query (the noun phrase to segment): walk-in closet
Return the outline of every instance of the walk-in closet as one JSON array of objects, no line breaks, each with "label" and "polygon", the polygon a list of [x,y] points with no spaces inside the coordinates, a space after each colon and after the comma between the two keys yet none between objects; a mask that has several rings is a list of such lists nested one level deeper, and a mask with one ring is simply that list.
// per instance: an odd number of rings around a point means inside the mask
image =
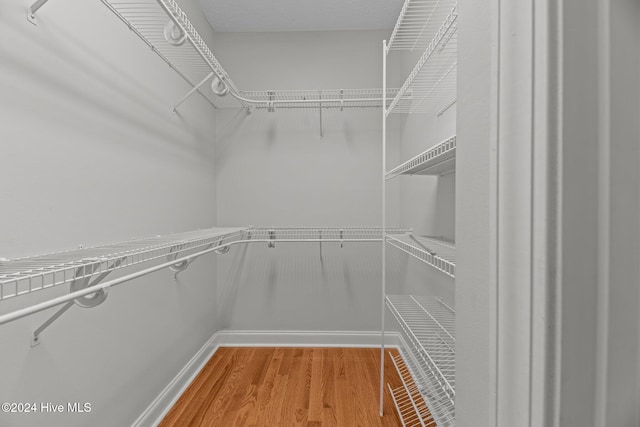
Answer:
[{"label": "walk-in closet", "polygon": [[0,3],[0,370],[0,427],[232,427],[374,427],[640,427],[640,74],[640,3],[632,0],[13,0]]}]

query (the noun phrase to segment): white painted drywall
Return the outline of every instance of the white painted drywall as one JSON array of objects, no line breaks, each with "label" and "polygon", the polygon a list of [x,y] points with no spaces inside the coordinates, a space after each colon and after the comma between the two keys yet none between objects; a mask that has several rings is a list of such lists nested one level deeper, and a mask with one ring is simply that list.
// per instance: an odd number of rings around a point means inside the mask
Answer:
[{"label": "white painted drywall", "polygon": [[[214,166],[215,110],[200,98],[194,96],[173,116],[169,108],[189,90],[187,85],[99,1],[50,1],[39,11],[37,27],[26,21],[27,2],[4,2],[0,7],[0,27],[3,35],[0,45],[0,177],[2,184],[2,219],[0,227],[0,256],[12,258],[107,243],[214,226],[216,222],[216,192]],[[0,414],[1,426],[122,426],[131,424],[215,331],[215,258],[208,256],[195,261],[176,283],[166,270],[112,289],[106,303],[92,310],[74,307],[42,334],[42,344],[31,349],[28,338],[54,309],[0,327],[2,379],[0,383],[0,402],[91,402],[90,414]],[[4,313],[67,291],[66,286],[0,302],[0,312]],[[182,1],[193,13],[195,2]],[[200,27],[208,39],[207,27]]]},{"label": "white painted drywall", "polygon": [[[323,111],[323,139],[320,138],[320,119],[318,110],[278,110],[274,113],[255,111],[250,115],[238,110],[223,111],[218,115],[217,168],[219,225],[238,223],[259,226],[381,226],[381,109],[364,110],[354,109]],[[325,245],[321,262],[319,244],[278,244],[274,250],[258,244],[235,250],[220,259],[219,286],[222,327],[231,329],[316,330],[375,330],[380,328],[380,244]],[[320,89],[381,87],[382,40],[387,33],[378,31],[360,32],[332,32],[221,34],[216,36],[215,51],[238,86],[244,89]]]}]

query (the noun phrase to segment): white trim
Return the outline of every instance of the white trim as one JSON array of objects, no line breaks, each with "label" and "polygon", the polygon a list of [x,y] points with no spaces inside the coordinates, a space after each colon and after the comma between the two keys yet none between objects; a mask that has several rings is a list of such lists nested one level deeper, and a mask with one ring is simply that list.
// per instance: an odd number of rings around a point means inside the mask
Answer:
[{"label": "white trim", "polygon": [[219,347],[219,333],[215,333],[203,346],[174,378],[151,403],[132,425],[132,427],[138,427],[157,426],[186,389],[200,372]]},{"label": "white trim", "polygon": [[489,307],[489,333],[487,338],[489,347],[489,383],[487,387],[489,402],[488,418],[484,426],[498,426],[498,405],[499,383],[498,378],[500,361],[499,356],[499,292],[498,283],[499,223],[499,169],[500,118],[500,107],[501,93],[500,89],[501,63],[501,0],[491,0],[491,10],[490,39],[493,43],[491,51],[489,112],[490,116],[489,137],[489,188],[488,192],[489,202],[489,240],[488,244],[489,274]]},{"label": "white trim", "polygon": [[607,398],[609,331],[609,315],[610,243],[610,220],[611,216],[610,207],[610,190],[611,186],[610,153],[611,142],[610,137],[611,89],[610,84],[611,68],[610,1],[606,0],[598,2],[598,79],[598,108],[599,147],[598,160],[598,255],[598,298],[596,380],[594,419],[596,426],[607,426],[607,420],[608,398]]},{"label": "white trim", "polygon": [[[242,331],[224,330],[214,334],[143,412],[131,427],[140,427],[155,426],[159,424],[171,408],[217,350],[221,347],[309,347],[362,348],[380,348],[380,331]],[[402,343],[402,338],[398,332],[386,332],[385,337],[385,347],[399,348]]]},{"label": "white trim", "polygon": [[[268,347],[272,346],[285,347],[297,347],[376,348],[380,348],[380,331],[243,331],[226,330],[218,332],[219,338],[219,346],[224,347]],[[398,334],[385,332],[385,346],[397,347],[399,345]]]}]

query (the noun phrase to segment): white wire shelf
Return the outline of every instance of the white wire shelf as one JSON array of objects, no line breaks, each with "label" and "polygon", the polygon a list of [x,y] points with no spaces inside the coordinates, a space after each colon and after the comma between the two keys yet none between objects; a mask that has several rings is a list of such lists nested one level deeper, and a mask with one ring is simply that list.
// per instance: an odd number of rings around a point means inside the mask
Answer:
[{"label": "white wire shelf", "polygon": [[[77,280],[91,277],[156,260],[171,260],[215,246],[264,241],[270,244],[299,241],[320,242],[375,242],[382,241],[382,228],[348,228],[310,227],[248,228],[214,228],[99,246],[43,255],[0,261],[0,300],[6,299],[65,284],[69,284]],[[411,231],[410,229],[387,229],[388,234],[403,234]]]},{"label": "white wire shelf", "polygon": [[[370,89],[337,89],[315,90],[279,90],[257,91],[239,91],[244,98],[255,100],[257,103],[256,108],[272,111],[279,109],[320,109],[369,108],[382,107],[383,99],[382,89],[378,88]],[[387,90],[387,107],[400,90],[396,88]]]},{"label": "white wire shelf", "polygon": [[455,277],[455,267],[456,259],[454,243],[439,238],[424,236],[418,236],[411,234],[387,235],[387,242],[395,247],[451,277]]},{"label": "white wire shelf", "polygon": [[[246,239],[253,240],[271,240],[275,243],[279,242],[296,241],[343,241],[347,242],[362,241],[382,241],[382,229],[373,227],[369,228],[348,227],[344,228],[334,227],[259,227],[246,230]],[[400,228],[386,228],[387,234],[396,235],[403,235],[411,231],[410,229]]]},{"label": "white wire shelf", "polygon": [[[457,94],[457,6],[453,6],[447,13],[446,17],[437,31],[408,77],[388,107],[385,114],[396,113],[408,114],[422,112],[437,112],[441,114],[455,102]],[[445,6],[438,4],[438,10]]]},{"label": "white wire shelf", "polygon": [[393,389],[389,383],[388,385],[391,395],[398,414],[404,427],[425,427],[425,420],[432,419],[427,406],[418,388],[414,382],[411,373],[405,364],[401,356],[394,356],[390,353],[388,353],[402,382],[402,385]]},{"label": "white wire shelf", "polygon": [[6,299],[73,282],[79,279],[88,278],[132,266],[156,260],[177,258],[217,244],[242,238],[244,228],[212,228],[207,229],[152,238],[118,243],[57,253],[15,259],[0,262],[0,300]]},{"label": "white wire shelf", "polygon": [[[215,77],[228,89],[228,93],[246,108],[252,107],[273,111],[277,108],[311,108],[315,109],[336,108],[361,108],[382,107],[383,99],[382,89],[348,89],[243,91],[238,88],[191,23],[186,15],[174,0],[100,0],[192,87],[192,91],[199,91],[215,108],[223,98],[215,96],[209,84],[204,84]],[[165,28],[171,19],[186,33],[186,41],[179,45],[171,44],[165,37]],[[400,89],[391,89],[386,92],[389,100],[397,94]],[[179,104],[183,102],[193,92],[190,92]]]},{"label": "white wire shelf", "polygon": [[442,22],[447,16],[449,12],[456,4],[457,0],[405,0],[392,34],[389,39],[387,50],[407,50],[422,49],[426,48],[437,32]]},{"label": "white wire shelf", "polygon": [[456,136],[453,136],[448,139],[405,162],[386,173],[386,179],[388,180],[400,175],[442,175],[451,172],[455,170],[456,140]]},{"label": "white wire shelf", "polygon": [[421,395],[426,402],[429,410],[429,415],[424,419],[427,426],[434,425],[444,427],[455,427],[455,405],[446,392],[440,386],[435,376],[431,375],[431,371],[425,371],[419,367],[421,359],[416,349],[410,348],[400,348],[400,354],[412,377]]},{"label": "white wire shelf", "polygon": [[[162,59],[173,69],[193,88],[197,87],[199,83],[207,79],[211,72],[215,71],[218,75],[225,76],[228,83],[234,85],[224,69],[210,52],[185,15],[174,1],[140,0],[100,0]],[[169,43],[164,36],[165,27],[170,20],[169,13],[173,14],[175,20],[179,20],[183,24],[190,34],[191,38],[179,46]],[[215,107],[215,97],[208,85],[204,85],[197,90],[205,99]],[[210,62],[205,59],[207,52],[210,56]]]},{"label": "white wire shelf", "polygon": [[386,300],[387,306],[401,327],[403,334],[408,340],[410,355],[405,355],[405,360],[419,392],[426,402],[431,419],[438,426],[455,426],[455,313],[453,309],[441,300],[433,297],[402,295],[387,295]]}]

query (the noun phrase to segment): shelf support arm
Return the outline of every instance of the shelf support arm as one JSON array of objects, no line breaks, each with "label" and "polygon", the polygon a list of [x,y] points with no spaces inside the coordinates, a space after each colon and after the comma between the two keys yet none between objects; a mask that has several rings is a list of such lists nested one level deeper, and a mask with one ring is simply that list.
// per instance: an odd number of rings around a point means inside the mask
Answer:
[{"label": "shelf support arm", "polygon": [[194,93],[199,90],[199,88],[203,85],[210,79],[214,76],[214,72],[211,72],[200,82],[196,85],[177,103],[173,106],[172,111],[174,113],[176,113],[177,108],[182,104]]},{"label": "shelf support arm", "polygon": [[[76,303],[76,300],[69,301],[33,332],[31,339],[31,347],[34,347],[40,344],[40,334],[56,320]],[[111,271],[122,263],[126,259],[124,257],[118,260],[117,260],[105,271],[98,276],[86,286],[86,288],[90,288],[100,283],[103,279],[107,277]],[[95,305],[85,306],[86,307],[91,307],[96,306],[103,302],[106,295],[104,295],[103,298],[97,299]],[[106,290],[100,289],[93,295],[104,294]],[[83,279],[84,283],[88,282],[88,279]],[[97,268],[98,264],[94,264],[95,268]],[[80,286],[84,288],[85,286]]]},{"label": "shelf support arm", "polygon": [[27,17],[28,21],[35,25],[37,25],[36,21],[35,20],[35,14],[42,6],[48,2],[48,0],[37,0],[29,7],[27,13]]},{"label": "shelf support arm", "polygon": [[49,326],[76,303],[73,301],[69,301],[63,306],[53,315],[34,331],[31,340],[31,347],[33,347],[40,344],[39,335]]}]

